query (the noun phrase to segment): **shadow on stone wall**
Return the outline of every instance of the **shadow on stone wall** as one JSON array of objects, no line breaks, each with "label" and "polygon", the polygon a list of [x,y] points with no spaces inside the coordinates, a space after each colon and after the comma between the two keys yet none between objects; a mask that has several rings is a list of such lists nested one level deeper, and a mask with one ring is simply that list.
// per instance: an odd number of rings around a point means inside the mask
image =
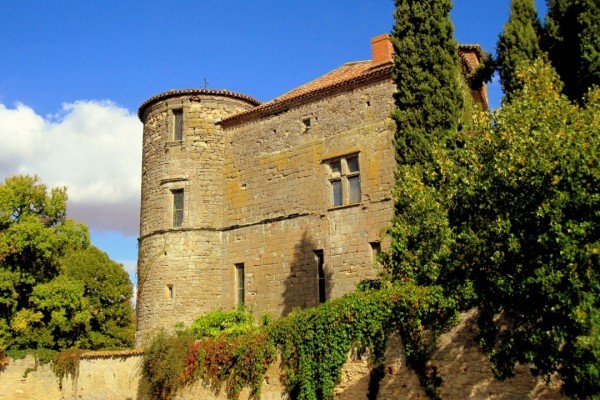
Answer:
[{"label": "shadow on stone wall", "polygon": [[[438,348],[432,356],[431,363],[437,366],[443,381],[440,391],[441,399],[492,399],[511,400],[534,399],[560,399],[565,398],[560,394],[559,381],[553,378],[548,385],[543,379],[534,378],[530,373],[528,366],[517,366],[515,377],[502,382],[494,378],[489,360],[475,341],[478,330],[476,322],[477,314],[475,309],[461,315],[461,323],[441,336]],[[385,357],[383,377],[379,383],[379,391],[377,399],[427,399],[415,373],[406,366],[401,343],[398,337],[394,335],[391,339]],[[342,369],[342,382],[336,386],[336,400],[353,400],[364,397],[369,390],[371,365],[367,360],[349,359]],[[359,393],[363,397],[356,397]]]},{"label": "shadow on stone wall", "polygon": [[[305,230],[299,242],[294,245],[294,251],[292,259],[288,263],[288,275],[284,282],[283,299],[283,316],[287,315],[296,308],[301,307],[311,307],[319,305],[318,261],[315,251],[324,249],[316,243]],[[324,254],[324,261],[325,297],[327,299],[331,298],[333,273],[327,264],[327,256]]]}]

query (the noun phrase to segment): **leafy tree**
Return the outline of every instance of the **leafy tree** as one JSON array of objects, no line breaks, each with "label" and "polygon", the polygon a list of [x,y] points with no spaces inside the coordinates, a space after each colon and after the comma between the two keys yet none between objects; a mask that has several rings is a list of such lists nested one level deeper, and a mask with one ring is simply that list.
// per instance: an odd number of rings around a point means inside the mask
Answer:
[{"label": "leafy tree", "polygon": [[78,346],[82,348],[98,349],[119,348],[131,346],[135,331],[133,321],[133,310],[131,305],[132,287],[129,277],[122,265],[113,261],[103,252],[94,246],[90,246],[84,249],[80,249],[69,252],[60,260],[63,275],[76,282],[81,282],[84,289],[84,295],[88,303],[88,309],[90,314],[89,328],[84,334],[80,335]]},{"label": "leafy tree", "polygon": [[548,13],[546,18],[544,48],[548,53],[553,66],[557,71],[564,84],[564,92],[571,100],[582,101],[583,96],[592,85],[600,85],[600,3],[596,0],[548,0]]},{"label": "leafy tree", "polygon": [[467,145],[474,149],[481,168],[470,186],[463,191],[463,208],[457,218],[463,221],[462,233],[471,268],[471,274],[481,311],[480,324],[482,342],[493,363],[495,372],[501,378],[512,376],[515,362],[534,364],[536,373],[547,376],[558,371],[564,381],[563,389],[569,395],[579,398],[600,395],[600,172],[600,137],[597,132],[600,121],[600,89],[591,92],[583,106],[574,105],[560,93],[561,83],[553,69],[541,60],[529,66],[522,72],[523,86],[495,116],[494,122],[481,126],[481,133],[472,137]]},{"label": "leafy tree", "polygon": [[389,232],[392,238],[392,246],[383,261],[395,280],[409,279],[421,284],[431,284],[437,281],[443,263],[449,255],[452,239],[447,217],[447,198],[444,192],[445,178],[444,160],[448,150],[454,148],[463,105],[457,44],[453,37],[453,28],[449,15],[452,4],[450,0],[435,1],[397,0],[392,41],[395,49],[394,76],[398,90],[395,95],[396,106],[393,116],[397,127],[394,140],[398,162],[397,183],[394,195],[395,201],[395,214],[392,227]]},{"label": "leafy tree", "polygon": [[533,0],[512,0],[509,19],[505,26],[500,36],[497,46],[497,62],[502,86],[507,100],[512,93],[522,86],[516,75],[516,72],[520,64],[530,64],[536,59],[542,55],[539,43],[539,37],[541,33],[541,25],[538,19]]},{"label": "leafy tree", "polygon": [[[464,109],[472,110],[473,104],[464,101],[470,90],[461,72],[457,44],[453,37],[453,27],[449,15],[452,5],[451,0],[397,0],[392,38],[395,54],[393,76],[397,86],[393,116],[396,123],[395,146],[398,165],[396,173],[397,182],[393,193],[395,212],[388,234],[391,238],[391,246],[381,261],[393,282],[406,282],[435,289],[436,293],[443,293],[443,306],[456,312],[459,299],[468,298],[469,286],[453,262],[456,239],[450,219],[457,185],[463,179],[462,166],[456,161],[462,152],[459,133],[466,127]],[[422,385],[430,396],[437,398],[437,388],[441,382],[435,370],[427,366],[429,352],[434,346],[439,329],[454,312],[448,312],[441,317],[436,328],[429,326],[432,337],[426,338],[415,330],[408,321],[398,321],[400,334],[405,344],[408,364],[417,372]]]},{"label": "leafy tree", "polygon": [[123,346],[130,343],[133,333],[131,322],[131,286],[121,266],[112,262],[103,254],[89,244],[89,234],[86,225],[76,223],[66,217],[66,205],[67,197],[65,188],[54,188],[50,190],[35,177],[27,176],[8,177],[0,187],[0,346],[8,350],[46,348],[55,350],[75,346],[90,348]]}]

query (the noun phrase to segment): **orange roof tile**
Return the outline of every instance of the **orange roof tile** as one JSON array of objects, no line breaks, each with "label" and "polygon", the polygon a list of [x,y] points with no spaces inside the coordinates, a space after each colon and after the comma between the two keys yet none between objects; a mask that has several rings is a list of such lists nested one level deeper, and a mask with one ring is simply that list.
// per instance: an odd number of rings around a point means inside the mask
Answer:
[{"label": "orange roof tile", "polygon": [[360,61],[347,63],[340,67],[316,79],[290,91],[268,102],[262,104],[250,110],[227,117],[223,119],[222,124],[226,126],[235,124],[259,117],[282,111],[311,100],[317,97],[333,94],[341,88],[346,91],[349,86],[355,85],[359,86],[367,83],[391,78],[391,73],[393,65],[391,62],[375,63],[371,61]]},{"label": "orange roof tile", "polygon": [[[331,95],[341,90],[347,90],[351,87],[387,79],[391,79],[393,65],[391,61],[376,63],[369,60],[348,63],[318,78],[267,102],[259,105],[250,110],[226,117],[222,121],[223,126],[231,126],[275,113],[280,112],[323,96]],[[475,69],[479,61],[485,56],[479,45],[459,45],[459,55],[462,61],[466,64],[469,71]],[[465,55],[468,53],[475,54],[477,59],[476,63]],[[481,99],[487,107],[487,98],[484,94]]]}]

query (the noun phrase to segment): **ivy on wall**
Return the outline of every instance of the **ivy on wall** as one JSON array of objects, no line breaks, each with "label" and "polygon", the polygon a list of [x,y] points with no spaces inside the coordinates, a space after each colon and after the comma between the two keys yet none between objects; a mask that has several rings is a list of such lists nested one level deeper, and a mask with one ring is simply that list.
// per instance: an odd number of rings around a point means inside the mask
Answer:
[{"label": "ivy on wall", "polygon": [[[268,367],[274,361],[277,351],[281,356],[286,390],[292,399],[307,400],[333,399],[335,384],[339,382],[342,368],[352,347],[364,350],[368,349],[374,361],[382,362],[388,338],[393,332],[398,332],[402,340],[408,364],[416,371],[426,392],[434,399],[437,395],[436,389],[441,382],[433,367],[428,366],[426,362],[443,327],[453,320],[455,305],[436,287],[419,287],[411,283],[400,283],[382,289],[358,291],[328,302],[319,307],[307,309],[297,309],[285,318],[259,327],[254,326],[203,336],[194,328],[180,329],[172,335],[160,334],[149,346],[145,353],[143,370],[152,395],[158,399],[170,399],[181,389],[199,380],[217,392],[225,389],[228,398],[236,399],[243,387],[250,387],[252,398],[259,398],[261,385]],[[201,318],[194,325],[202,325],[204,320],[214,318],[214,312]],[[220,311],[221,317],[230,314]]]}]

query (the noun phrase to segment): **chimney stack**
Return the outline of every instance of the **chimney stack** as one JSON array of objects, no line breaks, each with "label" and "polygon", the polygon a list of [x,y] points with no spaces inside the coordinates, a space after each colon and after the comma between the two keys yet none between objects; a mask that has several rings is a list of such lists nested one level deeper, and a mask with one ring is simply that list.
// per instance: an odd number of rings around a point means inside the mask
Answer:
[{"label": "chimney stack", "polygon": [[392,61],[394,51],[392,43],[388,34],[382,34],[371,39],[372,55],[372,61],[375,63],[380,63],[385,62]]}]

